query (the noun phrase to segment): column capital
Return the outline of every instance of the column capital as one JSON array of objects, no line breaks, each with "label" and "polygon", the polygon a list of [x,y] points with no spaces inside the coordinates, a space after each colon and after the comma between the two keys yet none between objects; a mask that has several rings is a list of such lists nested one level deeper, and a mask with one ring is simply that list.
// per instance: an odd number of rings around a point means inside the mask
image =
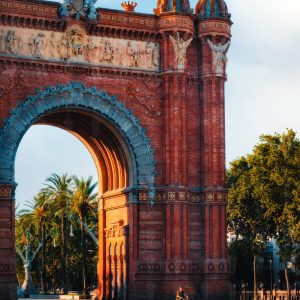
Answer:
[{"label": "column capital", "polygon": [[0,181],[0,200],[5,199],[14,199],[15,197],[15,191],[17,184],[13,181],[9,181],[3,182],[5,181]]}]

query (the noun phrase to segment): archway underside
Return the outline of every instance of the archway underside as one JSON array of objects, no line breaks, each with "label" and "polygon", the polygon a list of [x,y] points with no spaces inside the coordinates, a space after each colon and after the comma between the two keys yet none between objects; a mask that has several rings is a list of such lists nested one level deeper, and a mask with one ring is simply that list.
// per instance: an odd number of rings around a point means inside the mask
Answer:
[{"label": "archway underside", "polygon": [[108,127],[104,125],[99,118],[96,118],[87,113],[79,112],[75,110],[62,110],[45,115],[34,124],[42,124],[55,126],[66,130],[75,136],[83,142],[91,154],[96,165],[99,177],[99,193],[102,194],[118,190],[119,191],[129,186],[128,165],[129,153],[125,154],[119,138],[118,140]]}]

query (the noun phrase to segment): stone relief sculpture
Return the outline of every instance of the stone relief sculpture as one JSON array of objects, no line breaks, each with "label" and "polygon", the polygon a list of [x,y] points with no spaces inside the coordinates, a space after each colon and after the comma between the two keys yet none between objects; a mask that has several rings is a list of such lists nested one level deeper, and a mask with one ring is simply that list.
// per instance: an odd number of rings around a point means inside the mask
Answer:
[{"label": "stone relief sculpture", "polygon": [[113,64],[114,56],[114,52],[113,48],[111,44],[108,40],[105,41],[104,52],[102,58],[103,62],[107,64]]},{"label": "stone relief sculpture", "polygon": [[95,59],[97,47],[93,42],[92,38],[90,36],[88,39],[87,45],[85,45],[84,50],[84,55],[85,59],[89,62],[93,62]]},{"label": "stone relief sculpture", "polygon": [[153,49],[150,44],[151,43],[147,42],[145,49],[140,52],[141,56],[141,60],[144,62],[145,66],[147,69],[151,69],[153,62]]},{"label": "stone relief sculpture", "polygon": [[6,52],[12,54],[17,54],[17,51],[19,47],[20,41],[15,32],[16,31],[8,31],[7,36],[6,34],[5,44]]},{"label": "stone relief sculpture", "polygon": [[226,54],[230,46],[230,40],[226,43],[223,46],[220,42],[218,45],[214,45],[208,38],[207,41],[207,42],[209,46],[212,51],[213,59],[213,71],[217,76],[221,76],[225,74],[226,67],[227,63],[227,56]]},{"label": "stone relief sculpture", "polygon": [[173,45],[175,54],[175,58],[177,65],[178,69],[184,69],[185,65],[186,55],[186,51],[193,39],[193,37],[192,37],[186,41],[185,41],[181,38],[180,37],[178,31],[177,34],[177,39],[176,39],[171,35],[170,34],[170,39]]},{"label": "stone relief sculpture", "polygon": [[127,45],[127,49],[126,54],[127,52],[127,64],[131,67],[138,67],[139,65],[139,53],[135,47],[133,46],[131,41],[129,41]]},{"label": "stone relief sculpture", "polygon": [[50,39],[49,42],[49,55],[52,59],[53,58],[57,57],[58,54],[57,49],[57,42],[56,38],[55,33],[51,33]]},{"label": "stone relief sculpture", "polygon": [[0,52],[6,55],[19,56],[26,58],[41,59],[55,61],[66,61],[80,63],[87,63],[115,67],[142,69],[152,71],[158,71],[160,58],[158,43],[122,39],[108,38],[87,35],[84,29],[77,25],[74,25],[64,33],[58,32],[41,31],[34,29],[16,28],[16,30],[9,29],[4,26],[0,26]]},{"label": "stone relief sculpture", "polygon": [[42,53],[44,44],[44,35],[43,35],[39,33],[33,40],[33,56],[38,57],[36,58],[40,58],[42,57]]},{"label": "stone relief sculpture", "polygon": [[159,59],[160,55],[159,52],[159,48],[157,44],[155,44],[153,49],[152,58],[152,63],[154,67],[159,67]]},{"label": "stone relief sculpture", "polygon": [[4,30],[0,30],[0,53],[5,53],[5,34]]}]

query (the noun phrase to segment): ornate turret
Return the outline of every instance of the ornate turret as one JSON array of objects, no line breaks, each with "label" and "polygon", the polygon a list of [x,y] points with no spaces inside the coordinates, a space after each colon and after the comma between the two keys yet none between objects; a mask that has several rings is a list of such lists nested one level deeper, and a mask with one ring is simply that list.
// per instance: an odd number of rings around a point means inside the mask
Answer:
[{"label": "ornate turret", "polygon": [[179,12],[190,13],[191,11],[189,0],[158,0],[157,3],[157,8],[153,10],[155,14],[160,14],[166,12]]},{"label": "ornate turret", "polygon": [[197,4],[195,9],[195,13],[201,15],[199,16],[208,17],[230,17],[230,13],[229,15],[228,12],[227,6],[224,0],[199,0]]}]

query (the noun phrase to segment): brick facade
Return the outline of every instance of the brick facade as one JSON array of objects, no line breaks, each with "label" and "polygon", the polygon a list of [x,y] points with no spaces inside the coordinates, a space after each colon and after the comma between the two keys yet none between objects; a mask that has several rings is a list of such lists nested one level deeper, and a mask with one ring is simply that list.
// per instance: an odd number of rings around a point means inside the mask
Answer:
[{"label": "brick facade", "polygon": [[[192,299],[228,299],[228,290],[225,209],[227,199],[225,184],[224,84],[226,80],[225,73],[217,76],[212,69],[212,52],[205,40],[210,39],[214,43],[225,43],[230,37],[230,18],[216,16],[207,18],[192,14],[187,7],[189,1],[184,1],[184,12],[166,11],[167,2],[158,4],[155,15],[150,15],[104,9],[98,9],[99,20],[89,20],[83,16],[78,19],[59,16],[59,4],[40,1],[0,0],[0,35],[2,30],[0,57],[0,140],[1,157],[6,157],[5,149],[15,154],[19,141],[14,140],[10,133],[20,129],[13,124],[13,113],[25,129],[34,124],[49,124],[63,128],[78,136],[87,146],[95,159],[100,176],[99,181],[100,191],[103,195],[99,209],[99,261],[98,265],[99,299],[173,299],[177,288],[182,285]],[[37,38],[32,40],[34,54],[22,55],[11,49],[7,31],[36,30],[31,32],[63,34],[75,26],[83,31],[85,36],[140,42],[159,45],[159,67],[147,70],[140,68],[138,64],[126,68],[113,62],[106,65],[83,62],[73,62],[70,58],[48,59],[38,54]],[[1,158],[0,173],[0,300],[15,300],[14,200],[13,163]],[[120,125],[115,116],[120,103],[133,115],[127,126],[133,126],[136,118],[150,142],[135,142],[144,139],[144,133],[134,135]],[[183,67],[176,64],[176,53],[169,35],[184,41],[193,38],[186,50],[186,59]],[[98,92],[103,90],[117,102],[106,114],[96,107],[103,97]],[[73,98],[79,97],[90,103],[90,107],[70,101],[64,107],[62,94],[69,92]],[[80,83],[81,87],[75,87],[73,92],[52,88],[58,85],[69,86],[71,81]],[[29,95],[31,100],[27,113],[21,107],[28,99]],[[4,145],[5,131],[10,126],[7,139],[12,145]],[[149,176],[152,163],[155,169],[155,179]],[[42,96],[44,106],[40,114],[36,113],[40,108]],[[46,109],[48,101],[57,104]],[[86,93],[80,89],[92,89]],[[20,137],[26,132],[20,131]]]}]

